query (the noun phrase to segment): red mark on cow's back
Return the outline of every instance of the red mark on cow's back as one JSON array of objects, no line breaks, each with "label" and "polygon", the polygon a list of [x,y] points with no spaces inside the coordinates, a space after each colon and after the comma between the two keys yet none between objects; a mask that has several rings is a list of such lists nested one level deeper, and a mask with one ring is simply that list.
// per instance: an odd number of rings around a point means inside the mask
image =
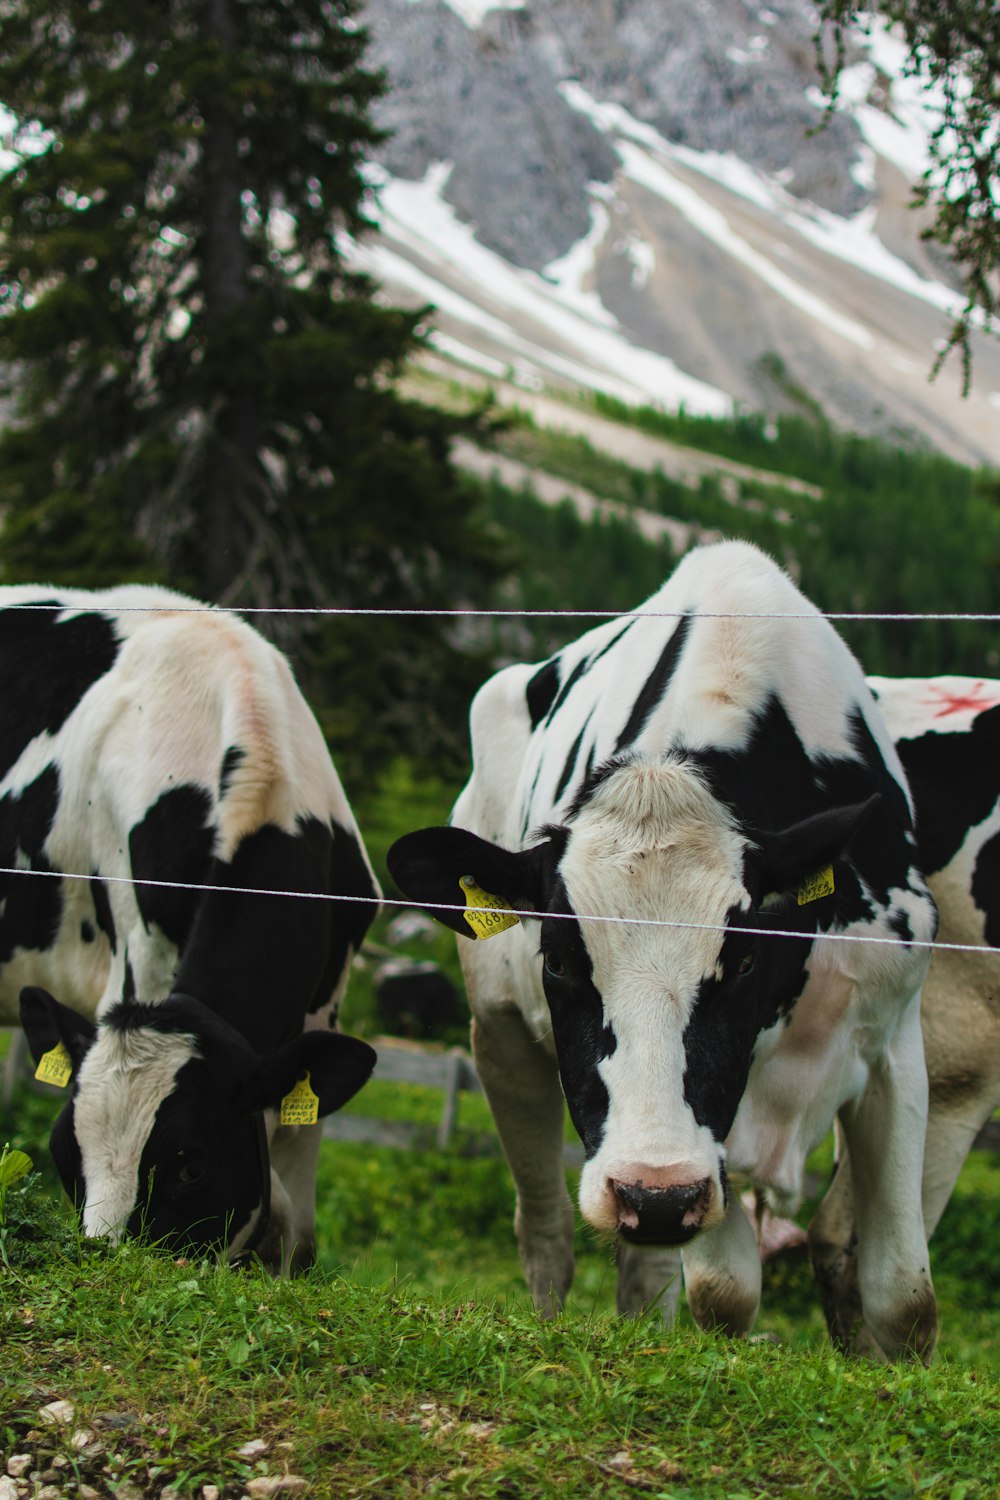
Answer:
[{"label": "red mark on cow's back", "polygon": [[931,691],[933,695],[930,706],[936,707],[935,719],[962,712],[979,712],[1000,704],[1000,700],[995,691],[989,691],[983,681],[977,681],[965,693],[959,690],[950,692],[942,688],[932,687]]}]

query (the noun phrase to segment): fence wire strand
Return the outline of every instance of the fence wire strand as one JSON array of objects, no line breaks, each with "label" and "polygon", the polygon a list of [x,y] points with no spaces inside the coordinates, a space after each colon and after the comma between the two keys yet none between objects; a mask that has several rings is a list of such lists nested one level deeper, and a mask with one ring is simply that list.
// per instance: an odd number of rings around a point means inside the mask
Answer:
[{"label": "fence wire strand", "polygon": [[[745,927],[734,928],[726,923],[685,922],[663,919],[573,913],[541,912],[530,909],[504,908],[505,913],[523,919],[567,920],[634,927],[726,932],[737,931],[745,935],[796,938],[800,940],[876,944],[886,946],[1000,955],[1000,948],[982,944],[966,944],[810,930]],[[16,867],[0,867],[0,876],[13,875],[84,881],[98,880],[111,883],[164,889],[348,903],[448,912],[496,914],[496,908],[474,906],[463,903],[418,903],[381,896],[377,897],[324,892],[306,892],[277,889],[161,880],[146,877],[94,875]]]}]

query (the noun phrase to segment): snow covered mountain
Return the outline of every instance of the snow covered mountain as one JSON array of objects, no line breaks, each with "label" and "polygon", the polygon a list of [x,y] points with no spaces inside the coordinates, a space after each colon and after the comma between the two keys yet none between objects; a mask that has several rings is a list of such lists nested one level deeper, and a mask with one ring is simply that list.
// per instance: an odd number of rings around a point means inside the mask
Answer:
[{"label": "snow covered mountain", "polygon": [[919,238],[920,222],[907,203],[922,166],[930,123],[918,84],[903,77],[903,48],[883,30],[860,36],[842,84],[842,105],[825,126],[814,55],[815,13],[806,0],[366,0],[372,62],[386,69],[391,87],[377,118],[393,134],[382,150],[376,175],[379,233],[350,253],[382,282],[390,299],[409,305],[434,304],[434,343],[458,365],[521,383],[601,389],[628,399],[716,414],[738,405],[778,412],[819,406],[838,426],[933,446],[966,460],[1000,463],[1000,341],[976,337],[973,394],[962,399],[957,358],[930,384],[931,360],[961,300],[948,262]]}]

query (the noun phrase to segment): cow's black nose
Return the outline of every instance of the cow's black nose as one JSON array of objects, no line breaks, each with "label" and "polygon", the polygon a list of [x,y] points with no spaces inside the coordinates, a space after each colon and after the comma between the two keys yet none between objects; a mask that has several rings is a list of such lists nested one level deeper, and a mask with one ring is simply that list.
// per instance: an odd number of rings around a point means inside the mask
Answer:
[{"label": "cow's black nose", "polygon": [[696,1182],[660,1188],[645,1188],[641,1182],[632,1183],[616,1181],[612,1185],[619,1205],[619,1233],[628,1241],[639,1244],[679,1245],[688,1242],[698,1233],[711,1201],[711,1181],[707,1178]]}]

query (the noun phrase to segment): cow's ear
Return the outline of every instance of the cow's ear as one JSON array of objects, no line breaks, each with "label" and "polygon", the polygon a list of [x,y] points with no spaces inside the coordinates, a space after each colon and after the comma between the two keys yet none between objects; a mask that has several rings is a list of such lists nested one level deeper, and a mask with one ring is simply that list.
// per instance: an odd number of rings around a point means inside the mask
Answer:
[{"label": "cow's ear", "polygon": [[395,842],[387,853],[387,866],[395,883],[410,900],[428,910],[432,916],[459,934],[471,938],[478,935],[466,920],[464,908],[484,901],[462,882],[470,882],[488,897],[495,897],[517,910],[536,909],[542,904],[537,849],[513,852],[485,840],[467,830],[450,827],[433,827],[406,834]]},{"label": "cow's ear", "polygon": [[775,832],[761,833],[754,836],[760,852],[764,891],[787,891],[824,868],[843,855],[881,801],[881,795],[876,793],[865,801],[830,809]]},{"label": "cow's ear", "polygon": [[33,1059],[38,1066],[44,1057],[63,1044],[75,1074],[96,1036],[96,1027],[77,1012],[62,1004],[43,989],[33,986],[23,988],[20,997],[20,1011],[21,1021]]},{"label": "cow's ear", "polygon": [[309,1088],[318,1100],[317,1117],[329,1115],[347,1103],[361,1088],[370,1076],[376,1061],[376,1051],[365,1042],[338,1032],[311,1031],[302,1034],[270,1056],[259,1060],[251,1082],[249,1100],[250,1110],[280,1106],[308,1073]]}]

